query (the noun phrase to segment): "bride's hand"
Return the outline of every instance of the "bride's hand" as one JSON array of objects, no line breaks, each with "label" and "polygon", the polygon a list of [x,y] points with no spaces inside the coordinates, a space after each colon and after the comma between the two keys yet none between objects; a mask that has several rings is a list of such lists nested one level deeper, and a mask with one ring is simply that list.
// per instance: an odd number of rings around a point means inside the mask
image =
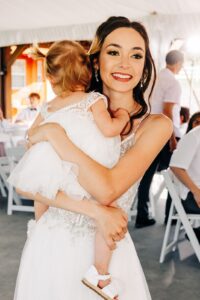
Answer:
[{"label": "bride's hand", "polygon": [[125,234],[127,231],[127,227],[128,219],[127,215],[122,209],[115,207],[110,207],[99,205],[97,205],[97,208],[95,220],[98,228],[105,240],[108,246],[111,250],[115,249],[116,245],[116,241],[118,241],[124,238]]}]

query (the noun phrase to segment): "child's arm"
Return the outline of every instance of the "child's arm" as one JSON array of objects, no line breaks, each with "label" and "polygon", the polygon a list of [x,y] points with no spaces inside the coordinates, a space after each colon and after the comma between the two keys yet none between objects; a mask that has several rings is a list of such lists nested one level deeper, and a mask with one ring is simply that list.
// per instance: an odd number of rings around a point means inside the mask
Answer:
[{"label": "child's arm", "polygon": [[115,116],[113,119],[110,115],[106,107],[105,103],[103,99],[98,99],[100,100],[96,102],[91,106],[91,110],[93,114],[94,119],[98,127],[104,135],[108,137],[112,137],[120,134],[123,130],[130,119],[128,112],[124,109],[119,109],[115,112]]},{"label": "child's arm", "polygon": [[40,218],[48,208],[49,206],[42,203],[41,203],[34,201],[34,209],[35,219],[37,222]]}]

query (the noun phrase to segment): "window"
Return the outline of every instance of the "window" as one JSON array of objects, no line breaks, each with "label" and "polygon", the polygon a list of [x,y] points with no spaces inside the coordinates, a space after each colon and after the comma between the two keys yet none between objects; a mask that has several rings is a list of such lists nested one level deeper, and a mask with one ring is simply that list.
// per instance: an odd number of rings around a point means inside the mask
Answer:
[{"label": "window", "polygon": [[43,76],[43,64],[41,60],[40,60],[38,61],[37,62],[37,82],[42,82]]},{"label": "window", "polygon": [[11,72],[12,76],[12,88],[14,89],[18,89],[24,87],[26,84],[26,61],[23,59],[17,59],[13,65],[12,66]]}]

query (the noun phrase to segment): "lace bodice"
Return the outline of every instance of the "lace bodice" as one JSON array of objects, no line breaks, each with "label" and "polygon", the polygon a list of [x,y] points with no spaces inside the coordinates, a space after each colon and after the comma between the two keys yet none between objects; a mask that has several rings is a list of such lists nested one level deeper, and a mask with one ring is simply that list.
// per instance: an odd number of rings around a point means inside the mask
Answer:
[{"label": "lace bodice", "polygon": [[74,112],[78,112],[85,116],[86,113],[88,113],[89,108],[99,100],[99,99],[103,99],[105,103],[106,107],[108,107],[108,105],[107,98],[103,95],[97,92],[91,92],[84,98],[81,101],[71,104],[59,109],[59,110],[52,112],[50,109],[50,103],[47,102],[42,105],[40,113],[46,122],[47,120],[48,122],[48,118],[50,118],[55,115],[64,113],[67,111],[73,110]]}]

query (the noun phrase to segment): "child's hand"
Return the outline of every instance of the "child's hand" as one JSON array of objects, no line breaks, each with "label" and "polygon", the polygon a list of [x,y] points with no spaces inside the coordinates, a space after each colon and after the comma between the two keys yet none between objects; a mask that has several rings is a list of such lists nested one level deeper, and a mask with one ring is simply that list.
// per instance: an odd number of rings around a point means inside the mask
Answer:
[{"label": "child's hand", "polygon": [[118,108],[117,110],[113,112],[114,117],[117,118],[123,118],[125,122],[129,122],[130,118],[130,116],[127,110],[123,108]]}]

